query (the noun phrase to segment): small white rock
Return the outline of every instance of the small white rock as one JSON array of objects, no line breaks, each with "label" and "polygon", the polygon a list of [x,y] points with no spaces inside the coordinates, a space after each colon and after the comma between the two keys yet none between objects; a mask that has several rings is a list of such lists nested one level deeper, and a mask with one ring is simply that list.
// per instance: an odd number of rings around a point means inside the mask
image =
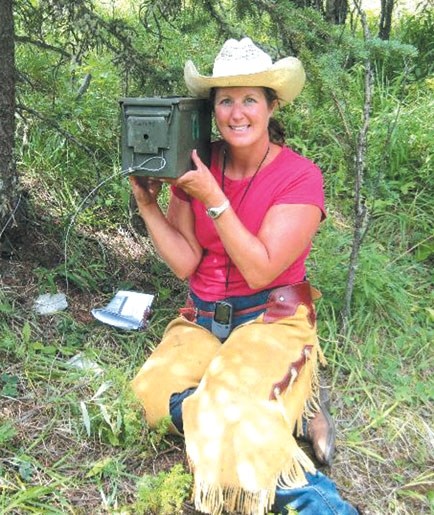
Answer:
[{"label": "small white rock", "polygon": [[36,300],[33,307],[35,312],[42,315],[51,314],[61,311],[65,310],[68,306],[65,293],[58,293],[56,294],[44,294],[39,296]]}]

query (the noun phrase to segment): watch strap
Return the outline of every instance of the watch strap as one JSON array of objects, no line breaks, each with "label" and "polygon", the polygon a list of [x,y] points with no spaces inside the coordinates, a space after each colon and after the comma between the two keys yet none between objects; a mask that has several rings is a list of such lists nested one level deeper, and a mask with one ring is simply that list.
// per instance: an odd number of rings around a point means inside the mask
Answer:
[{"label": "watch strap", "polygon": [[222,213],[230,207],[230,203],[228,199],[226,199],[220,206],[216,207],[211,207],[206,210],[207,215],[211,218],[214,219],[218,218]]}]

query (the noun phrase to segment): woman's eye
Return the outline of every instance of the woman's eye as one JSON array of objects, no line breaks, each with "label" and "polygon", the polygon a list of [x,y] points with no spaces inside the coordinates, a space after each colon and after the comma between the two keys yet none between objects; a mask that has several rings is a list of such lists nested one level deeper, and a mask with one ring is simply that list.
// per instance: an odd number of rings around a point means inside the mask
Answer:
[{"label": "woman's eye", "polygon": [[229,99],[223,99],[218,103],[221,105],[229,105],[231,104],[231,100]]}]

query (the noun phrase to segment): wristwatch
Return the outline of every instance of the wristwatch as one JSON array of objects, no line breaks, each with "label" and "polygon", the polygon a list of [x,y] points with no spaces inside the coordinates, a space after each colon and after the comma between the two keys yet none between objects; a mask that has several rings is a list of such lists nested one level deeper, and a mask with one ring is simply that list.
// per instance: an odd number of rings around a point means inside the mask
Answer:
[{"label": "wristwatch", "polygon": [[225,210],[229,208],[230,204],[229,200],[227,198],[220,206],[216,207],[211,207],[206,210],[207,215],[211,218],[213,219],[217,219]]}]

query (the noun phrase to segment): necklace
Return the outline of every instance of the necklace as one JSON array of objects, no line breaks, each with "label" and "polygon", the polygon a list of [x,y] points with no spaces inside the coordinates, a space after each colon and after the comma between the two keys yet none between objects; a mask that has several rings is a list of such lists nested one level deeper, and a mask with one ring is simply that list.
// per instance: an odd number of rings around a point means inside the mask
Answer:
[{"label": "necklace", "polygon": [[[268,155],[270,151],[270,146],[268,145],[267,149],[264,155],[254,173],[250,179],[245,189],[236,209],[234,210],[237,214],[238,209],[240,208],[241,204],[246,196],[248,191],[252,185],[253,181],[260,170]],[[225,187],[225,173],[227,162],[227,152],[225,148],[223,157],[222,174],[222,190],[224,193]]]},{"label": "necklace", "polygon": [[[268,145],[267,149],[264,155],[247,185],[237,206],[234,210],[237,215],[239,209],[249,190],[256,176],[260,170],[266,159],[270,151],[270,145]],[[225,250],[227,258],[226,268],[225,287],[225,296],[227,296],[231,266],[231,260]],[[222,190],[224,193],[225,179],[225,172],[227,161],[227,153],[225,148],[223,157],[222,174]]]}]

